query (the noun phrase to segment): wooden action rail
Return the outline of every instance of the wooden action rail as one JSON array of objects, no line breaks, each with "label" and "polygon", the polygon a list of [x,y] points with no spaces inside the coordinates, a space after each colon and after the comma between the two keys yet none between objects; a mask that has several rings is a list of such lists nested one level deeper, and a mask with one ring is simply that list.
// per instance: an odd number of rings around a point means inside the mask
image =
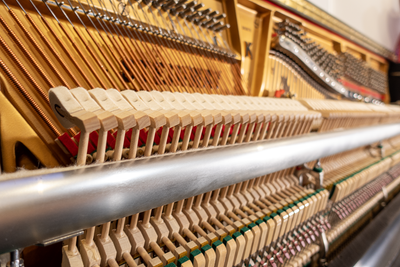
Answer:
[{"label": "wooden action rail", "polygon": [[[242,263],[250,264],[267,261],[271,264],[283,264],[293,260],[295,255],[312,255],[306,246],[316,241],[319,234],[319,227],[327,223],[323,216],[329,194],[327,190],[316,191],[299,186],[294,167],[284,170],[173,203],[119,220],[115,229],[125,244],[129,239],[129,244],[122,250],[119,238],[107,238],[111,223],[103,224],[100,241],[88,242],[93,249],[95,243],[99,253],[91,255],[88,260],[87,252],[82,253],[82,261],[97,263],[95,255],[101,255],[101,266],[106,266],[104,262],[122,260],[121,255],[130,260],[126,252],[147,266],[164,266],[171,263],[201,266],[230,266]],[[150,149],[144,144],[145,157],[155,153],[163,154],[168,146],[174,148],[169,152],[191,148],[206,147],[210,144],[214,146],[285,137],[304,134],[310,131],[320,115],[314,111],[310,112],[299,102],[288,99],[270,99],[177,93],[142,92],[95,89],[87,91],[82,88],[69,90],[63,86],[50,90],[51,99],[55,98],[59,106],[57,111],[67,115],[72,99],[84,106],[88,114],[90,109],[88,103],[92,101],[93,111],[103,109],[105,113],[114,116],[117,121],[122,119],[122,113],[136,119],[137,113],[146,114],[151,118],[155,112],[164,117],[164,122],[150,131],[150,123],[145,124],[150,134]],[[64,263],[73,266],[78,254],[70,255],[76,241],[72,240],[69,246],[64,248]],[[129,151],[125,153],[115,152],[124,150],[122,143],[119,148],[112,152],[110,159],[119,160],[122,154],[129,155]],[[357,159],[370,155],[362,151],[356,150],[348,153]],[[328,164],[328,174],[341,169],[343,164]],[[215,133],[211,141],[211,131],[219,129],[220,141],[215,142]],[[154,138],[158,130],[160,140],[157,149],[153,149]],[[184,138],[177,146],[176,131],[182,131]],[[337,123],[336,127],[350,127],[344,119]],[[63,120],[76,121],[73,112],[71,116],[64,115]],[[127,131],[116,123],[116,134]],[[139,132],[134,123],[129,126],[133,128],[132,134]],[[374,177],[374,172],[364,178],[365,182]],[[137,143],[131,144],[129,149],[137,150]],[[85,243],[82,238],[81,250],[86,250]],[[105,242],[110,245],[110,250],[104,250]],[[107,117],[97,111],[97,117]],[[365,103],[364,111],[371,112]],[[229,128],[233,130],[231,134],[226,134]],[[68,98],[67,105],[62,102]],[[97,125],[99,132],[104,131]],[[80,153],[85,154],[87,148]],[[92,228],[87,231],[92,233]]]},{"label": "wooden action rail", "polygon": [[[342,101],[316,100],[307,99],[298,101],[287,99],[266,99],[250,97],[226,96],[201,94],[173,93],[169,92],[125,91],[121,93],[114,89],[94,89],[86,93],[84,88],[74,89],[70,92],[64,87],[52,89],[50,95],[61,94],[59,98],[71,99],[71,92],[83,106],[85,110],[90,111],[92,107],[82,104],[90,101],[96,106],[95,110],[100,108],[116,116],[119,126],[113,128],[108,125],[109,132],[102,130],[81,134],[86,139],[90,148],[75,148],[78,153],[72,151],[77,145],[67,137],[58,140],[75,156],[80,153],[80,159],[87,158],[88,163],[92,162],[94,153],[102,156],[106,155],[105,159],[133,158],[137,156],[149,156],[153,154],[206,147],[211,144],[215,146],[267,139],[281,138],[304,134],[313,130],[328,131],[340,128],[348,128],[384,122],[395,122],[398,118],[398,110],[395,108],[378,111],[371,109],[372,105]],[[54,104],[52,109],[61,122],[67,119],[62,117]],[[293,168],[290,173],[282,172],[268,178],[274,180],[276,175],[295,173]],[[81,133],[74,137],[76,143],[80,143]],[[340,156],[331,156],[334,162]],[[70,128],[70,122],[66,122],[65,127]],[[308,106],[315,111],[309,111],[305,106]],[[107,116],[99,121],[109,119]],[[390,119],[385,115],[390,113]],[[100,143],[101,150],[97,149]],[[58,100],[57,105],[62,106]]]},{"label": "wooden action rail", "polygon": [[[373,105],[368,105],[358,102],[339,101],[331,100],[301,99],[300,102],[310,109],[320,112],[322,114],[323,120],[322,124],[319,130],[321,132],[330,131],[334,129],[343,128],[360,127],[367,124],[374,124],[384,118],[389,121],[393,120],[397,120],[396,116],[398,108],[393,106],[378,108]],[[389,115],[392,111],[396,114]]]},{"label": "wooden action rail", "polygon": [[[119,159],[123,151],[126,158],[132,158],[143,151],[143,156],[150,156],[153,152],[164,153],[166,148],[171,152],[188,149],[189,144],[192,149],[199,147],[206,147],[210,144],[217,145],[222,145],[274,138],[303,134],[310,131],[312,124],[318,113],[308,111],[301,105],[295,101],[279,101],[245,97],[233,98],[211,95],[149,92],[143,91],[138,92],[128,91],[120,93],[116,90],[112,89],[107,90],[99,89],[90,90],[88,95],[81,87],[70,91],[63,86],[50,91],[51,97],[59,95],[59,99],[77,97],[77,102],[84,103],[88,102],[88,98],[93,97],[98,103],[105,111],[112,111],[103,103],[108,102],[113,106],[112,110],[122,109],[130,111],[132,118],[137,123],[121,128],[115,129],[117,140],[113,147],[113,151],[108,151],[106,155],[117,152]],[[57,107],[63,107],[59,100],[52,108],[62,123],[67,120],[60,115]],[[132,129],[131,144],[127,146],[129,142],[124,142],[124,132]],[[146,144],[143,148],[138,148],[137,139],[140,134],[148,136],[141,140]],[[101,152],[98,148],[95,155],[104,154],[104,139],[98,139],[102,141]],[[115,110],[114,115],[122,123],[122,115]],[[91,139],[90,145],[99,148],[97,140]],[[98,135],[105,139],[105,130],[101,130]],[[78,149],[78,153],[84,154],[87,148]],[[148,124],[148,119],[145,115],[149,117],[152,125]],[[156,149],[152,149],[156,138]],[[90,107],[83,106],[88,112]],[[70,127],[68,121],[64,127]]]}]

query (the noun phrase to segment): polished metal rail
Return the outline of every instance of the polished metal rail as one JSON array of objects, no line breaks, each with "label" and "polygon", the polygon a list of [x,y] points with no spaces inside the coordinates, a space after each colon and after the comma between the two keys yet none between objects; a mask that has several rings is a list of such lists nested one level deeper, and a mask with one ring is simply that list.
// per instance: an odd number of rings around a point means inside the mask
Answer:
[{"label": "polished metal rail", "polygon": [[260,176],[386,139],[400,134],[400,124],[387,124],[362,128],[267,141],[260,141],[217,148],[209,148],[132,160],[127,160],[84,167],[70,167],[61,169],[33,171],[0,176],[0,214],[0,253],[24,247],[73,232],[166,204]]}]

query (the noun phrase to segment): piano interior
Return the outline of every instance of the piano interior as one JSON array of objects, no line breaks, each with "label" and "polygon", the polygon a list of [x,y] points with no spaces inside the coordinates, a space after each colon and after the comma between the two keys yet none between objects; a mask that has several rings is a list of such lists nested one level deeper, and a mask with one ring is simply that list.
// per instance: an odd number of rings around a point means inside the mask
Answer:
[{"label": "piano interior", "polygon": [[[398,193],[400,182],[400,107],[391,103],[387,78],[389,63],[395,55],[306,1],[216,0],[2,0],[0,11],[0,139],[0,266],[125,267],[167,267],[329,266]],[[105,212],[91,212],[94,205]],[[142,177],[153,177],[147,184]]]}]

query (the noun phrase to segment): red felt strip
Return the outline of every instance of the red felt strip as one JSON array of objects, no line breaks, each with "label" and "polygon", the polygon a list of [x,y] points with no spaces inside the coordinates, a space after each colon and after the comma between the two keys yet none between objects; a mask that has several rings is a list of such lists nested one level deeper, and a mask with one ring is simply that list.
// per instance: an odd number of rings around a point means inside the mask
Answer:
[{"label": "red felt strip", "polygon": [[76,143],[72,140],[68,134],[66,132],[57,138],[64,146],[69,152],[72,156],[76,156],[78,152],[78,147]]},{"label": "red felt strip", "polygon": [[[90,154],[94,152],[95,150],[94,146],[89,142],[88,145],[87,153]],[[79,147],[79,145],[81,132],[78,133],[78,134],[74,136],[74,138],[76,141]]]}]

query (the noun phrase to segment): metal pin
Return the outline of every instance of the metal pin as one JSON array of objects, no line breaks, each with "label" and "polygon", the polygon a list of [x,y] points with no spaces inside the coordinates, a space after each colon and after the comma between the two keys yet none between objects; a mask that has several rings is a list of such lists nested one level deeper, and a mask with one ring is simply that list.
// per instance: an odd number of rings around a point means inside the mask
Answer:
[{"label": "metal pin", "polygon": [[182,11],[182,10],[186,9],[186,6],[184,5],[182,5],[180,6],[176,8],[176,7],[172,9],[170,9],[170,13],[174,16],[176,16],[177,13]]},{"label": "metal pin", "polygon": [[210,18],[212,18],[218,15],[219,13],[219,11],[214,11],[212,12],[208,15]]},{"label": "metal pin", "polygon": [[176,9],[182,6],[183,6],[186,1],[186,0],[182,1],[181,1],[176,4],[174,8]]},{"label": "metal pin", "polygon": [[220,22],[217,22],[214,24],[210,26],[209,25],[209,29],[213,30],[218,27],[223,25],[223,22],[219,21]]},{"label": "metal pin", "polygon": [[17,250],[11,251],[10,254],[10,267],[19,267],[24,266],[24,261],[20,256],[20,252],[17,248]]},{"label": "metal pin", "polygon": [[220,15],[214,18],[216,19],[214,20],[218,21],[222,19],[226,18],[226,14],[224,13]]},{"label": "metal pin", "polygon": [[201,12],[203,16],[208,15],[211,11],[211,9],[209,8],[207,9],[206,9],[202,11]]},{"label": "metal pin", "polygon": [[207,16],[205,16],[203,14],[203,16],[195,20],[194,22],[196,25],[200,25],[202,21],[207,20],[205,19],[209,20],[211,18]]},{"label": "metal pin", "polygon": [[204,7],[204,4],[202,3],[199,4],[194,7],[195,12],[196,11],[199,10],[199,9]]},{"label": "metal pin", "polygon": [[208,27],[211,23],[215,23],[216,21],[212,18],[206,22],[202,23],[200,26],[204,27]]},{"label": "metal pin", "polygon": [[195,7],[193,6],[197,5],[197,1],[193,1],[186,4],[187,9],[188,8]]},{"label": "metal pin", "polygon": [[187,9],[179,13],[179,16],[182,18],[186,18],[184,17],[188,16],[189,13],[193,13],[195,10],[192,8],[188,8],[190,9]]},{"label": "metal pin", "polygon": [[153,7],[158,8],[165,2],[168,0],[160,0],[158,1],[153,1],[152,3]]},{"label": "metal pin", "polygon": [[172,0],[166,4],[164,4],[162,5],[162,9],[165,11],[167,11],[172,8],[172,6],[177,4],[178,3],[174,0]]},{"label": "metal pin", "polygon": [[223,25],[223,26],[216,29],[215,28],[215,32],[219,32],[225,29],[229,29],[230,28],[230,24],[227,24]]},{"label": "metal pin", "polygon": [[185,18],[187,19],[187,20],[191,22],[192,21],[197,17],[202,16],[202,12],[198,11],[200,12],[197,12]]}]

